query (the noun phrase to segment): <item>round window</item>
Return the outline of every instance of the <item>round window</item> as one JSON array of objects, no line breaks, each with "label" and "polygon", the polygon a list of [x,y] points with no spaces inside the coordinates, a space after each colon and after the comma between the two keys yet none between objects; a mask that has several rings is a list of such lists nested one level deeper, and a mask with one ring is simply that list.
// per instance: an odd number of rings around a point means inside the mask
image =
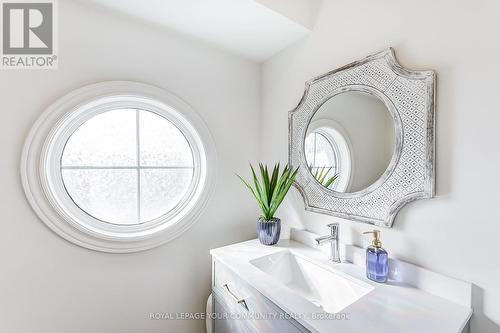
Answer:
[{"label": "round window", "polygon": [[337,192],[343,192],[349,189],[351,178],[352,164],[351,154],[352,154],[347,134],[336,122],[326,119],[319,119],[310,123],[304,144],[304,151],[309,170],[312,176],[324,187]]},{"label": "round window", "polygon": [[22,166],[23,184],[29,200],[35,210],[45,223],[63,237],[82,246],[107,252],[128,252],[146,249],[163,243],[179,235],[192,224],[208,196],[212,178],[210,174],[213,169],[210,136],[202,121],[184,102],[160,89],[138,83],[124,82],[107,82],[83,88],[64,97],[49,108],[34,126],[26,143]]},{"label": "round window", "polygon": [[325,173],[324,178],[327,178],[338,174],[340,168],[338,155],[339,155],[338,149],[332,140],[329,140],[327,136],[320,131],[315,131],[307,135],[305,142],[305,152],[309,167],[313,173],[317,174],[321,172]]},{"label": "round window", "polygon": [[62,153],[61,170],[64,187],[75,204],[91,216],[102,221],[119,225],[130,225],[148,222],[167,214],[186,200],[192,183],[194,170],[193,153],[187,140],[181,131],[169,121],[161,116],[152,112],[138,109],[118,109],[101,113],[86,121],[69,138]]}]

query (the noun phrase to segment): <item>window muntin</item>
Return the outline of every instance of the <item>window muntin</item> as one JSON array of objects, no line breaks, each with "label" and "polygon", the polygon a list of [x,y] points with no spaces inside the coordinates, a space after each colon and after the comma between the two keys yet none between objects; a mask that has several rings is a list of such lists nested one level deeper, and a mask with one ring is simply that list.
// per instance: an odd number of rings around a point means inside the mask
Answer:
[{"label": "window muntin", "polygon": [[86,213],[101,221],[118,225],[131,225],[144,223],[165,215],[177,206],[186,195],[193,179],[193,153],[187,140],[180,130],[168,120],[158,114],[140,109],[116,109],[97,114],[85,122],[75,130],[66,143],[61,157],[61,172],[65,189],[75,204]]},{"label": "window muntin", "polygon": [[[306,159],[313,174],[319,170],[328,170],[326,178],[332,177],[340,172],[340,161],[339,156],[340,154],[337,147],[333,141],[329,139],[327,134],[317,130],[316,130],[307,135],[305,142],[305,149]],[[336,182],[333,182],[330,187],[334,188]]]}]

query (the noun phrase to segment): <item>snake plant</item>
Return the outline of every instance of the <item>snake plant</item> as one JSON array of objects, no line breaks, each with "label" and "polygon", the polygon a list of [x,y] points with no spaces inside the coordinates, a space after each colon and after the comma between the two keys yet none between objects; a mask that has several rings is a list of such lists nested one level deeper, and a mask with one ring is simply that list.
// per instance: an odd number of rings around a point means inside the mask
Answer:
[{"label": "snake plant", "polygon": [[280,173],[280,164],[278,163],[274,166],[271,175],[266,164],[259,163],[260,179],[257,175],[252,165],[250,164],[253,179],[253,183],[252,185],[241,177],[242,176],[237,175],[253,195],[262,213],[262,218],[266,220],[270,220],[274,218],[274,214],[282,202],[295,179],[298,169],[293,170],[290,166],[286,165]]},{"label": "snake plant", "polygon": [[[332,167],[313,168],[312,166],[308,166],[311,173],[318,182],[322,185],[327,188],[338,178],[338,174],[336,174],[328,178],[327,177],[327,176],[332,168]],[[313,169],[317,169],[314,172]]]}]

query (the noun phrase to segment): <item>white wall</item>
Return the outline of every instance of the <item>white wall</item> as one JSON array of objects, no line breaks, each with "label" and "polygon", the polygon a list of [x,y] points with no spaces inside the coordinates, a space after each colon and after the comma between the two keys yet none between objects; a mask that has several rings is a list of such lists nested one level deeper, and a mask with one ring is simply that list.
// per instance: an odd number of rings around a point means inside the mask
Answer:
[{"label": "white wall", "polygon": [[[257,159],[258,150],[259,70],[258,66],[177,36],[173,33],[142,25],[113,13],[67,1],[59,1],[60,27],[59,31],[60,51],[59,69],[52,71],[0,71],[0,200],[2,231],[0,235],[0,331],[5,333],[104,332],[136,333],[141,332],[204,332],[204,321],[149,321],[149,312],[203,312],[210,289],[210,248],[254,237],[256,207],[232,172],[247,172],[247,161]],[[193,106],[206,122],[214,137],[218,156],[216,190],[201,218],[189,231],[170,243],[146,252],[123,255],[99,253],[78,247],[64,240],[48,229],[35,215],[25,199],[19,176],[19,164],[22,146],[30,127],[47,106],[59,97],[78,87],[105,80],[131,80],[156,85],[177,95]]]},{"label": "white wall", "polygon": [[342,127],[344,134],[350,145],[350,150],[352,167],[350,181],[346,192],[354,192],[362,190],[376,182],[386,170],[392,158],[395,146],[395,131],[392,117],[384,102],[376,97],[360,92],[351,92],[337,95],[324,103],[318,110],[312,120],[323,119],[331,119]]},{"label": "white wall", "polygon": [[[287,111],[295,107],[301,98],[306,80],[390,46],[394,46],[401,63],[409,68],[437,70],[439,77],[437,99],[437,195],[435,199],[411,203],[400,211],[392,229],[382,229],[382,240],[391,255],[439,272],[474,283],[474,316],[472,322],[472,333],[500,332],[500,261],[498,257],[498,240],[500,236],[499,186],[500,182],[500,163],[498,125],[500,121],[497,78],[499,74],[500,45],[497,36],[500,29],[500,3],[496,0],[461,1],[451,0],[431,0],[411,1],[389,0],[372,1],[356,0],[323,1],[316,27],[308,38],[275,56],[263,65],[262,76],[261,150],[264,161],[287,160]],[[280,213],[285,222],[303,226],[318,233],[327,233],[326,224],[335,220],[341,221],[343,241],[360,245],[369,244],[359,234],[371,228],[367,225],[303,211],[303,204],[298,194],[294,193]]]}]

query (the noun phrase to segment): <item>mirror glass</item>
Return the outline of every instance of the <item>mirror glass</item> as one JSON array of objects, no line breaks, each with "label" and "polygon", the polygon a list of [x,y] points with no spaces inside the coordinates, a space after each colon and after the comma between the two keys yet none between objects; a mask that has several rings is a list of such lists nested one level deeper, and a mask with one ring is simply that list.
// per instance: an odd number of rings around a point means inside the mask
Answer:
[{"label": "mirror glass", "polygon": [[395,132],[394,121],[385,103],[380,99],[370,94],[360,91],[348,91],[336,95],[325,102],[314,115],[308,127],[305,140],[305,152],[308,168],[316,180],[325,187],[338,192],[352,193],[364,190],[378,180],[387,169],[393,156],[395,148]]}]

